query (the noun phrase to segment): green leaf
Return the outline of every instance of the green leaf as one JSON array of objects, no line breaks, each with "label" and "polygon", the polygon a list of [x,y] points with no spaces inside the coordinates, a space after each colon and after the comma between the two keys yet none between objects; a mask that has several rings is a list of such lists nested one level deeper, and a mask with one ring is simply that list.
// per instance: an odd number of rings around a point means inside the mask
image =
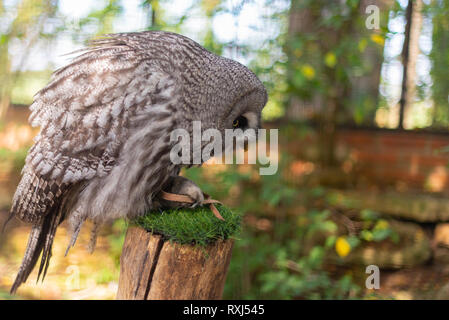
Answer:
[{"label": "green leaf", "polygon": [[368,220],[370,221],[375,220],[379,218],[379,214],[376,212],[372,210],[368,209],[363,209],[360,213],[362,219],[364,220]]},{"label": "green leaf", "polygon": [[372,237],[374,241],[380,241],[384,240],[390,236],[391,234],[391,229],[374,229],[372,233]]},{"label": "green leaf", "polygon": [[333,235],[334,236],[330,236],[326,238],[325,245],[326,248],[332,248],[335,244],[335,240],[336,242],[337,237]]},{"label": "green leaf", "polygon": [[360,241],[357,237],[353,236],[350,236],[346,238],[347,241],[350,245],[352,249],[356,248],[359,245]]}]

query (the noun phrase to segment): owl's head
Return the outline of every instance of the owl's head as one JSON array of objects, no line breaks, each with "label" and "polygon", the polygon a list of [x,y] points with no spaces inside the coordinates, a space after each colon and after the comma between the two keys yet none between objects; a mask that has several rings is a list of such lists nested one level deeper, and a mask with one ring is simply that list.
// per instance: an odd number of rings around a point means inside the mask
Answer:
[{"label": "owl's head", "polygon": [[220,75],[216,86],[213,91],[215,91],[215,97],[211,97],[215,108],[215,114],[217,117],[215,125],[220,129],[239,129],[243,130],[250,129],[257,129],[260,127],[261,113],[267,101],[267,93],[265,88],[256,75],[245,66],[233,60],[221,57],[218,57],[216,61],[217,64],[215,72]]},{"label": "owl's head", "polygon": [[[224,142],[226,131],[233,130],[237,131],[236,139],[248,141],[255,138],[255,134],[251,135],[245,134],[249,131],[257,132],[261,124],[261,113],[267,101],[267,93],[265,87],[253,72],[239,62],[213,54],[194,41],[184,36],[172,33],[158,31],[145,33],[150,41],[146,42],[145,52],[153,57],[163,55],[161,62],[169,61],[170,62],[164,69],[169,70],[175,77],[180,95],[179,99],[176,103],[177,109],[177,127],[192,133],[194,122],[201,122],[201,132],[211,129],[220,132]],[[165,44],[165,51],[160,51],[161,43]],[[205,145],[207,141],[202,140],[200,144]]]},{"label": "owl's head", "polygon": [[[262,83],[253,72],[243,65],[235,61],[221,57],[215,57],[213,66],[210,66],[205,77],[207,80],[201,84],[204,95],[201,100],[201,111],[195,113],[195,120],[201,121],[201,128],[203,132],[209,129],[214,129],[220,132],[221,136],[221,152],[223,153],[236,146],[243,146],[256,140],[258,130],[261,126],[261,113],[267,101],[267,93],[265,88]],[[233,134],[236,143],[228,143],[228,136]],[[211,141],[206,138],[202,142],[203,147]]]},{"label": "owl's head", "polygon": [[261,122],[261,113],[267,101],[267,93],[263,85],[256,75],[244,66],[234,61],[226,59],[228,67],[226,69],[230,74],[232,80],[222,88],[217,90],[224,90],[229,97],[223,98],[222,103],[218,103],[217,115],[219,116],[218,120],[217,127],[221,129],[240,129],[244,131],[248,129],[253,129],[257,130],[260,126]]}]

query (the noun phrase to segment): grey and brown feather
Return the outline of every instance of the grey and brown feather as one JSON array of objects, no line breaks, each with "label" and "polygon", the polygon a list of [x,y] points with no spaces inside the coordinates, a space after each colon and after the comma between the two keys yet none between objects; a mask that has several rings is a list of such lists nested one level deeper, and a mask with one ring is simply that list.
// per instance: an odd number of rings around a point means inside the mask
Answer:
[{"label": "grey and brown feather", "polygon": [[40,131],[27,156],[21,179],[14,196],[11,214],[33,225],[24,259],[11,292],[15,291],[21,283],[25,282],[42,252],[39,275],[47,270],[56,228],[64,220],[68,220],[73,235],[70,245],[73,246],[82,223],[88,218],[98,224],[121,217],[132,218],[154,208],[154,197],[181,169],[170,161],[170,132],[176,128],[183,128],[191,132],[194,119],[202,121],[202,131],[212,127],[221,130],[232,128],[232,120],[247,111],[257,115],[257,127],[260,122],[260,113],[267,100],[266,92],[262,84],[252,72],[237,62],[214,55],[187,37],[168,32],[142,32],[109,35],[94,41],[69,64],[54,73],[49,84],[36,94],[31,110],[30,122],[32,126],[40,126]]}]

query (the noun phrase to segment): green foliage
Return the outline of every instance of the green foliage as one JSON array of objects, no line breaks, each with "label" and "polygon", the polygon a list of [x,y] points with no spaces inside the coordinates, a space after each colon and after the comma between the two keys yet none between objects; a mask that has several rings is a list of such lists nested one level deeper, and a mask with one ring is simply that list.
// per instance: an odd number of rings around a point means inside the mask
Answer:
[{"label": "green foliage", "polygon": [[104,0],[104,6],[97,10],[90,12],[86,17],[82,18],[79,22],[79,27],[82,28],[87,25],[95,25],[97,28],[95,35],[100,35],[114,32],[113,31],[113,23],[116,17],[122,12],[123,8],[120,0]]},{"label": "green foliage", "polygon": [[32,103],[34,95],[42,88],[44,87],[50,78],[51,72],[50,70],[46,70],[42,71],[28,71],[22,72],[18,75],[16,80],[12,88],[11,95],[11,102],[14,104],[19,104],[28,105]]},{"label": "green foliage", "polygon": [[[318,299],[340,299],[352,297],[356,297],[360,289],[353,281],[350,275],[345,275],[339,278],[333,278],[325,268],[324,264],[326,256],[332,251],[335,240],[334,234],[337,229],[336,224],[329,219],[329,211],[312,210],[301,216],[297,224],[291,227],[291,231],[295,236],[286,241],[285,245],[277,250],[274,259],[274,268],[261,275],[262,284],[261,291],[274,298],[290,299],[295,298]],[[306,248],[307,239],[311,238],[317,233],[323,231],[330,234],[323,243],[315,244],[310,248]],[[305,219],[308,223],[303,223]]]},{"label": "green foliage", "polygon": [[289,186],[282,183],[282,179],[280,175],[267,175],[265,176],[261,176],[262,183],[264,187],[261,187],[262,191],[260,195],[260,200],[266,202],[269,206],[273,207],[277,207],[282,204],[291,204],[297,198],[298,192],[295,188]]},{"label": "green foliage", "polygon": [[234,236],[239,232],[240,226],[241,215],[233,212],[224,206],[218,205],[216,206],[225,221],[223,221],[214,216],[211,210],[207,207],[200,207],[193,209],[187,208],[183,208],[168,210],[164,210],[161,212],[152,212],[142,217],[136,219],[135,223],[149,231],[161,235],[171,241],[183,244],[194,244],[204,246],[220,239],[225,240]]},{"label": "green foliage", "polygon": [[0,289],[0,300],[19,300],[20,298],[16,295],[11,295],[8,291]]},{"label": "green foliage", "polygon": [[114,222],[112,226],[111,231],[108,236],[109,250],[114,260],[116,266],[119,267],[120,263],[120,258],[124,241],[126,234],[126,230],[128,226],[127,220],[119,219]]},{"label": "green foliage", "polygon": [[320,230],[335,231],[336,227],[332,222],[326,219],[329,213],[313,210],[304,215],[310,219],[307,225],[285,221],[275,223],[273,227],[274,235],[261,234],[249,226],[245,226],[240,240],[236,241],[225,290],[225,297],[232,299],[236,298],[253,299],[292,299],[296,298],[317,299],[339,299],[351,297],[359,297],[359,287],[355,284],[350,275],[339,277],[332,276],[326,269],[324,264],[326,257],[332,249],[335,241],[335,237],[330,237],[322,244],[315,245],[311,248],[305,249],[306,238],[307,240]]},{"label": "green foliage", "polygon": [[[368,117],[372,118],[377,102],[377,83],[373,88],[356,89],[362,78],[367,76],[376,77],[375,73],[380,71],[381,58],[385,35],[385,28],[379,33],[365,32],[365,16],[360,15],[362,2],[358,0],[341,2],[331,6],[324,0],[318,1],[292,1],[292,7],[291,12],[299,12],[304,15],[303,30],[299,30],[290,36],[290,40],[286,48],[289,58],[289,86],[288,93],[299,98],[304,101],[311,101],[320,96],[323,106],[335,105],[338,121],[352,121],[359,124],[366,121]],[[381,20],[383,27],[387,18]],[[367,51],[373,52],[365,57]],[[374,54],[375,52],[379,59],[375,59]],[[319,112],[319,108],[314,112]]]},{"label": "green foliage", "polygon": [[[2,3],[0,14],[0,21],[2,21],[2,25],[0,37],[0,116],[4,115],[11,101],[11,91],[29,54],[32,45],[41,40],[48,40],[53,38],[58,33],[53,30],[49,32],[48,22],[55,18],[57,10],[57,5],[55,1],[47,0],[23,0],[10,3]],[[11,69],[12,63],[10,50],[12,43],[21,47],[24,49],[17,56],[19,62],[18,71]]]},{"label": "green foliage", "polygon": [[[226,299],[330,299],[365,298],[360,282],[349,272],[335,273],[331,265],[343,266],[348,255],[355,254],[358,248],[368,243],[388,241],[398,242],[399,236],[385,219],[378,213],[372,210],[366,209],[356,213],[342,223],[342,214],[333,208],[339,202],[338,195],[322,186],[301,189],[290,184],[282,174],[290,165],[288,157],[282,155],[278,173],[272,176],[259,176],[255,181],[252,173],[258,169],[257,165],[250,170],[243,170],[238,166],[230,166],[212,176],[206,175],[204,169],[194,168],[185,171],[185,175],[197,182],[202,189],[223,201],[233,201],[245,215],[242,231],[238,239],[235,243],[224,294]],[[357,225],[357,230],[351,230],[350,224]]]},{"label": "green foliage", "polygon": [[109,268],[104,268],[100,270],[99,271],[97,275],[95,280],[97,284],[107,284],[115,280],[117,275]]},{"label": "green foliage", "polygon": [[[228,170],[218,173],[211,179],[204,176],[204,171],[192,168],[184,172],[188,177],[195,179],[202,189],[220,199],[227,197],[232,189],[240,188],[236,200],[241,210],[258,221],[268,223],[271,227],[269,232],[261,231],[257,222],[250,224],[244,224],[241,235],[235,243],[224,294],[225,299],[247,299],[328,298],[356,297],[359,291],[349,275],[334,278],[325,268],[326,257],[333,251],[337,233],[337,227],[329,210],[311,209],[300,215],[288,216],[283,213],[286,209],[298,203],[300,196],[299,190],[288,183],[281,173],[288,165],[287,157],[281,157],[280,169],[277,174],[270,176],[260,176],[256,183],[251,178],[251,172],[238,170],[239,166],[229,166]],[[317,235],[323,233],[328,236],[321,242],[310,247],[307,243]],[[276,217],[268,220],[262,215],[268,210],[274,210]],[[320,194],[321,198],[326,194],[324,190]]]},{"label": "green foliage", "polygon": [[363,228],[359,234],[360,239],[367,241],[373,241],[378,242],[389,239],[395,243],[399,243],[399,235],[391,227],[388,221],[380,218],[378,214],[376,214],[373,216],[367,216],[366,212],[372,212],[369,210],[362,210],[361,214],[363,223]]},{"label": "green foliage", "polygon": [[20,172],[25,162],[25,160],[28,150],[29,149],[25,148],[13,151],[9,149],[5,148],[0,148],[0,163],[8,162],[12,162],[13,166],[14,167],[12,169],[16,172]]}]

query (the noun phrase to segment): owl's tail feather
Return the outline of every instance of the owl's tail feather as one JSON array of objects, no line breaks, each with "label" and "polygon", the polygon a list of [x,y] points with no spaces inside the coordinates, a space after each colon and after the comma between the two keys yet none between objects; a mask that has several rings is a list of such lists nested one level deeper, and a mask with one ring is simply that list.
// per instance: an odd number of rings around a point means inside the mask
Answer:
[{"label": "owl's tail feather", "polygon": [[37,281],[38,281],[42,273],[42,282],[45,277],[49,264],[52,246],[57,227],[62,221],[62,212],[57,207],[45,216],[43,220],[32,227],[24,257],[18,273],[10,291],[11,294],[14,294],[20,285],[26,281],[37,262],[38,258],[42,254]]}]

